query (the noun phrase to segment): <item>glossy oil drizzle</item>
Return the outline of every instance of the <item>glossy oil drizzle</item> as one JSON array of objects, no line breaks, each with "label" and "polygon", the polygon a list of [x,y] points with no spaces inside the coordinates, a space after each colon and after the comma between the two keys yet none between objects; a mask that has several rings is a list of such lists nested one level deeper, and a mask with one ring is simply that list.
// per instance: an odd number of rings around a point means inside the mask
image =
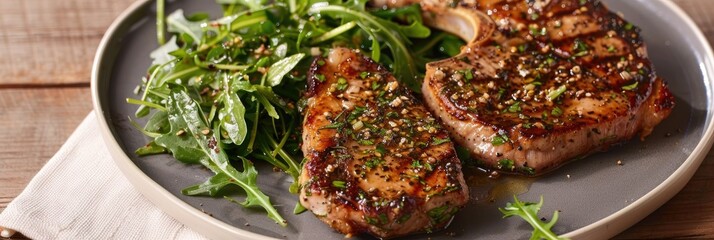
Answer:
[{"label": "glossy oil drizzle", "polygon": [[473,201],[478,204],[485,204],[504,199],[510,200],[513,196],[528,192],[532,184],[537,178],[517,176],[513,175],[502,175],[495,177],[489,172],[482,169],[474,168],[466,168],[464,173],[466,178],[466,181],[470,189],[470,196]]}]

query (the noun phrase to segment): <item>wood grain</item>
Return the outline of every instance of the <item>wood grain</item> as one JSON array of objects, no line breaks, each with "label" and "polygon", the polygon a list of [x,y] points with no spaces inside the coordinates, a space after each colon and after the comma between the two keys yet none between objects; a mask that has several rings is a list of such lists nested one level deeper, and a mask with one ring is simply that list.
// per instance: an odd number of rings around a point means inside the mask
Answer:
[{"label": "wood grain", "polygon": [[[88,85],[92,59],[98,43],[104,32],[115,17],[135,0],[108,0],[104,1],[84,0],[3,0],[0,9],[0,51],[9,57],[0,58],[0,71],[3,75],[0,85],[0,162],[0,213],[11,200],[20,193],[32,177],[57,150],[91,109],[90,96]],[[617,239],[685,238],[714,239],[714,152],[710,152],[703,164],[692,179],[681,192],[659,209],[639,223],[617,236]],[[685,10],[700,27],[710,42],[714,42],[714,15],[710,14],[714,6],[714,0],[672,0]],[[23,239],[22,235],[16,235],[13,239]]]},{"label": "wood grain", "polygon": [[100,40],[107,28],[120,12],[136,0],[108,0],[103,1],[83,0],[3,0],[0,9],[0,52],[3,56],[0,60],[0,73],[4,73],[2,84],[31,84],[86,83],[90,82],[90,75],[91,63]]},{"label": "wood grain", "polygon": [[89,88],[68,88],[0,90],[0,137],[0,175],[0,211],[5,208],[12,198],[18,195],[31,179],[50,157],[51,158],[84,117],[91,111],[91,98]]}]

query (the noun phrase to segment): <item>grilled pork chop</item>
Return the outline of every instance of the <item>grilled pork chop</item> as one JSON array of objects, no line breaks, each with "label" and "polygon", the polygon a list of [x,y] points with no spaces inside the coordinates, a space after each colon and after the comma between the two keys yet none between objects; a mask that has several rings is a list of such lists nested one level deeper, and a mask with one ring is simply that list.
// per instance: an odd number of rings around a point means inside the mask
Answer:
[{"label": "grilled pork chop", "polygon": [[[421,2],[426,23],[458,35],[469,41],[460,54],[452,58],[428,64],[422,90],[425,100],[433,112],[444,122],[454,140],[471,151],[483,166],[503,171],[537,175],[553,169],[572,159],[576,159],[632,137],[639,132],[642,139],[651,133],[653,127],[669,115],[674,105],[674,98],[664,81],[657,76],[647,54],[639,29],[608,10],[600,1],[584,0],[490,0],[444,1],[427,0]],[[377,5],[404,5],[413,1],[373,1]]]},{"label": "grilled pork chop", "polygon": [[306,158],[299,181],[301,185],[300,202],[320,219],[343,234],[369,233],[380,238],[388,238],[416,232],[429,232],[445,227],[458,209],[468,201],[468,189],[464,181],[459,161],[456,157],[453,143],[449,141],[448,134],[422,104],[383,67],[352,50],[338,48],[331,51],[327,57],[315,59],[308,75],[307,105],[304,110],[302,149]]}]

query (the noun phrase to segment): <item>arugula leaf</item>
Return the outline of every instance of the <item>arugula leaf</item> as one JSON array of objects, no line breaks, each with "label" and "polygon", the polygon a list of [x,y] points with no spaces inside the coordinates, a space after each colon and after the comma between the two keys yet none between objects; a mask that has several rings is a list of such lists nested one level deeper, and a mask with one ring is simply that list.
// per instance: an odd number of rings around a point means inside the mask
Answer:
[{"label": "arugula leaf", "polygon": [[413,91],[419,93],[421,88],[421,81],[418,80],[419,74],[416,67],[415,58],[411,55],[411,51],[406,45],[410,42],[404,34],[404,30],[401,30],[396,24],[361,11],[354,10],[340,5],[321,5],[315,4],[311,9],[312,13],[317,14],[325,14],[336,18],[355,21],[367,32],[374,32],[389,47],[394,58],[394,62],[392,67],[394,75],[402,82]]},{"label": "arugula leaf", "polygon": [[212,196],[212,197],[216,196],[221,189],[227,185],[231,184],[231,178],[225,173],[220,172],[215,175],[203,183],[186,188],[182,190],[182,194],[193,196],[199,195]]},{"label": "arugula leaf", "polygon": [[[425,26],[424,27],[421,12],[421,8],[419,4],[412,4],[412,5],[400,8],[378,9],[377,11],[371,12],[374,15],[390,21],[384,21],[384,24],[388,25],[403,35],[410,38],[426,38],[431,34],[431,30]],[[395,18],[404,18],[409,25],[403,25],[397,24],[392,20]]]},{"label": "arugula leaf", "polygon": [[283,77],[287,74],[301,61],[305,54],[301,53],[297,53],[289,57],[284,58],[273,64],[267,73],[267,82],[269,86],[274,86],[279,85],[282,81]]},{"label": "arugula leaf", "polygon": [[201,159],[205,157],[199,148],[196,142],[187,132],[187,123],[175,113],[173,109],[169,109],[169,116],[168,118],[171,128],[169,132],[158,137],[154,140],[156,144],[168,150],[176,159],[185,163],[199,163]]},{"label": "arugula leaf", "polygon": [[544,222],[538,217],[538,213],[543,203],[543,196],[540,197],[540,201],[538,203],[522,202],[514,195],[514,203],[507,203],[505,208],[498,208],[504,214],[503,218],[506,218],[514,216],[519,216],[531,225],[534,229],[530,239],[539,239],[560,240],[567,239],[559,236],[551,231],[552,226],[558,221],[558,211],[555,211],[552,218],[549,222]]},{"label": "arugula leaf", "polygon": [[151,132],[160,133],[166,133],[169,129],[168,115],[167,112],[163,111],[156,111],[147,122],[144,127],[144,130]]},{"label": "arugula leaf", "polygon": [[153,141],[146,145],[141,147],[135,151],[136,154],[140,156],[152,155],[155,154],[166,153],[166,149],[158,145]]},{"label": "arugula leaf", "polygon": [[256,10],[261,8],[266,2],[265,0],[216,0],[217,3],[222,4],[238,4],[246,6],[248,6],[250,10]]},{"label": "arugula leaf", "polygon": [[184,15],[183,10],[179,9],[167,16],[166,21],[168,28],[167,30],[170,32],[179,33],[183,33],[187,34],[192,37],[195,43],[200,43],[202,39],[203,35],[203,31],[202,25],[206,23],[206,21],[202,21],[194,22],[188,20]]},{"label": "arugula leaf", "polygon": [[439,46],[439,50],[452,57],[457,55],[461,52],[461,48],[465,43],[459,38],[455,36],[451,35],[447,35],[445,36],[444,36],[443,40]]},{"label": "arugula leaf", "polygon": [[239,146],[244,141],[248,132],[248,129],[245,118],[245,108],[238,96],[234,94],[225,94],[223,100],[223,107],[219,111],[219,118],[222,129],[226,131],[231,141]]},{"label": "arugula leaf", "polygon": [[263,92],[258,91],[257,94],[253,94],[258,101],[265,109],[269,116],[273,118],[274,119],[278,119],[281,117],[280,116],[275,108],[270,102],[269,100]]},{"label": "arugula leaf", "polygon": [[348,31],[357,25],[357,23],[353,21],[344,24],[329,31],[322,34],[322,35],[318,36],[312,40],[312,44],[315,44],[326,41],[342,34]]},{"label": "arugula leaf", "polygon": [[188,135],[192,136],[192,139],[202,152],[204,156],[200,162],[205,166],[212,170],[217,174],[221,173],[226,175],[231,179],[231,183],[241,187],[245,191],[247,196],[242,205],[248,207],[259,206],[266,210],[269,217],[285,227],[286,222],[280,215],[270,202],[269,197],[262,192],[256,184],[257,172],[251,162],[243,157],[243,172],[238,171],[229,162],[228,158],[220,140],[220,129],[217,123],[212,131],[214,135],[206,134],[210,130],[204,120],[205,119],[199,105],[190,96],[184,92],[179,90],[173,93],[168,100],[169,110],[169,120],[176,119],[175,122],[179,121],[185,124]]},{"label": "arugula leaf", "polygon": [[150,57],[153,61],[152,64],[157,65],[161,65],[171,61],[175,59],[175,58],[171,53],[179,49],[179,47],[176,42],[176,37],[172,36],[165,44],[156,49],[150,53]]}]

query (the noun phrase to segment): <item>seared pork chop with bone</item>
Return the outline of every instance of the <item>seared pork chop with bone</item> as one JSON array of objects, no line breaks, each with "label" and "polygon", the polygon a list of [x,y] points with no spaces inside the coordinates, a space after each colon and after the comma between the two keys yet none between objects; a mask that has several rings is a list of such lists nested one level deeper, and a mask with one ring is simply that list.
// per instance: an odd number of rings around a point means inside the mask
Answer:
[{"label": "seared pork chop with bone", "polygon": [[308,75],[307,105],[304,110],[302,150],[306,158],[299,180],[301,186],[300,197],[301,204],[330,226],[345,234],[369,233],[380,238],[387,238],[418,232],[430,232],[445,227],[459,208],[468,201],[468,190],[461,172],[461,166],[447,132],[420,102],[383,67],[354,51],[342,48],[330,50],[326,58],[319,58],[314,61]]},{"label": "seared pork chop with bone", "polygon": [[[588,0],[494,0],[440,1],[429,0],[421,2],[426,24],[458,35],[468,41],[460,54],[452,58],[428,64],[422,90],[425,99],[434,114],[444,122],[455,141],[470,150],[472,155],[485,167],[498,170],[533,175],[543,174],[565,163],[631,138],[638,133],[643,138],[651,133],[652,129],[669,115],[674,105],[674,98],[664,81],[657,76],[649,59],[639,29],[609,10],[600,1]],[[377,5],[405,5],[410,1],[375,1]]]}]

